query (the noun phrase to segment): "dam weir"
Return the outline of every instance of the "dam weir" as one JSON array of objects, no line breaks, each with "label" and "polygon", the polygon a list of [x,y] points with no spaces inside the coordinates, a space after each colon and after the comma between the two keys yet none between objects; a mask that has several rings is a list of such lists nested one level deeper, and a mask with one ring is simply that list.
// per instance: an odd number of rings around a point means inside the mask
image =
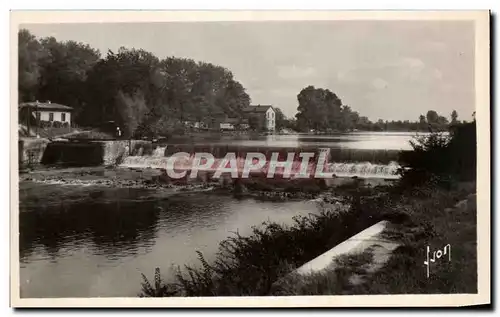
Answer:
[{"label": "dam weir", "polygon": [[[313,169],[322,150],[327,152],[324,172],[331,172],[337,177],[348,177],[388,179],[399,179],[397,172],[400,166],[396,163],[400,151],[396,150],[370,149],[356,149],[317,147],[271,147],[220,145],[203,145],[181,144],[168,145],[152,144],[138,144],[130,150],[129,155],[125,157],[120,165],[120,167],[166,169],[168,158],[175,153],[183,152],[190,153],[192,157],[196,153],[209,153],[213,155],[217,163],[221,161],[227,153],[235,153],[239,170],[242,169],[247,153],[255,152],[264,154],[268,163],[273,153],[278,153],[278,161],[286,161],[288,153],[295,153],[294,168],[298,168],[300,162],[299,153],[309,152],[315,153],[308,170]],[[182,168],[189,169],[191,162],[187,161]],[[279,173],[279,167],[276,172]]]}]

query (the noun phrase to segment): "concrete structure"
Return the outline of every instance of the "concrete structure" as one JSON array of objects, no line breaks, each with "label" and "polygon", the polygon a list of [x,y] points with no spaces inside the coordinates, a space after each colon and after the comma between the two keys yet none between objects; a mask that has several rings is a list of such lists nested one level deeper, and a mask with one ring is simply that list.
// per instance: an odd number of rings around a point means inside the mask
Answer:
[{"label": "concrete structure", "polygon": [[19,167],[39,165],[42,160],[45,151],[50,141],[47,139],[39,138],[41,139],[27,138],[20,138],[18,141],[18,159]]},{"label": "concrete structure", "polygon": [[139,148],[142,152],[147,151],[151,152],[152,148],[151,141],[141,140],[124,140],[102,141],[74,142],[65,141],[57,142],[51,142],[47,139],[21,138],[18,143],[18,158],[19,166],[31,166],[41,164],[53,165],[55,164],[79,166],[97,166],[102,165],[107,166],[117,164],[122,158],[135,153]]},{"label": "concrete structure", "polygon": [[399,245],[398,243],[384,239],[381,235],[382,233],[389,223],[388,221],[381,221],[376,224],[364,230],[348,239],[300,267],[294,272],[300,275],[303,275],[320,272],[326,269],[334,269],[335,264],[334,260],[344,255],[353,254],[360,254],[366,251],[371,250],[374,256],[373,264],[377,269],[387,261],[390,255]]},{"label": "concrete structure", "polygon": [[32,126],[42,121],[67,123],[71,127],[71,113],[74,108],[67,106],[55,103],[51,103],[50,101],[44,102],[29,102],[23,103],[19,105],[19,110],[20,122],[24,122],[28,123],[27,119]]},{"label": "concrete structure", "polygon": [[261,127],[265,128],[269,131],[274,131],[276,124],[276,117],[274,108],[270,105],[262,105],[257,105],[249,106],[243,109],[246,118],[250,120],[250,117],[254,116],[259,118]]}]

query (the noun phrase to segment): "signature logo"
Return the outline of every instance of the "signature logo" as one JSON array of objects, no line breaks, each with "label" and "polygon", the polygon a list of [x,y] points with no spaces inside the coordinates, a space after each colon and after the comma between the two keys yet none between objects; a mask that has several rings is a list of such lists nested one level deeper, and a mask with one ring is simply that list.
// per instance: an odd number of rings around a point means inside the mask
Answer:
[{"label": "signature logo", "polygon": [[430,274],[430,266],[431,262],[435,263],[437,259],[439,259],[444,256],[448,255],[448,261],[451,261],[451,246],[452,245],[448,244],[444,246],[443,250],[439,249],[433,252],[432,253],[432,258],[430,258],[431,253],[430,248],[430,246],[427,246],[426,250],[427,260],[423,262],[425,263],[423,264],[427,266],[427,278],[429,278]]}]

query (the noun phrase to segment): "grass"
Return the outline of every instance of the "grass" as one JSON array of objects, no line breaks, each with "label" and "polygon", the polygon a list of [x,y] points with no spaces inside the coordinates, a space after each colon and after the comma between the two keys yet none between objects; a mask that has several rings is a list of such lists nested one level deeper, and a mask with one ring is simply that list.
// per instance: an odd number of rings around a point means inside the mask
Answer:
[{"label": "grass", "polygon": [[[453,190],[437,189],[430,191],[423,189],[416,191],[417,195],[404,195],[393,205],[395,217],[392,224],[383,233],[385,238],[403,243],[393,253],[390,259],[383,268],[370,274],[365,274],[364,269],[371,256],[370,252],[352,255],[341,258],[335,269],[306,276],[291,276],[274,290],[274,295],[342,295],[365,294],[439,294],[462,293],[477,293],[476,208],[475,199],[469,195],[469,203],[460,207],[449,208],[461,200],[466,199],[469,193],[474,192],[474,184],[469,183],[463,188]],[[430,246],[432,252],[443,248],[447,243],[451,245],[451,261],[444,257],[431,264],[429,278],[423,262],[426,260],[426,247]],[[361,276],[364,283],[351,283],[353,275]]]},{"label": "grass", "polygon": [[213,263],[207,263],[202,254],[198,252],[198,257],[201,265],[197,267],[187,266],[177,268],[176,277],[176,282],[165,284],[170,293],[152,292],[143,286],[142,295],[153,294],[164,296],[262,296],[271,294],[274,282],[288,274],[296,268],[362,230],[380,221],[381,215],[371,207],[371,203],[365,198],[368,193],[360,192],[352,195],[348,202],[350,206],[349,211],[342,211],[325,205],[323,211],[315,215],[295,217],[293,226],[284,226],[276,223],[266,222],[259,227],[253,228],[253,234],[246,237],[242,236],[237,233],[223,241],[220,246],[216,259]]}]

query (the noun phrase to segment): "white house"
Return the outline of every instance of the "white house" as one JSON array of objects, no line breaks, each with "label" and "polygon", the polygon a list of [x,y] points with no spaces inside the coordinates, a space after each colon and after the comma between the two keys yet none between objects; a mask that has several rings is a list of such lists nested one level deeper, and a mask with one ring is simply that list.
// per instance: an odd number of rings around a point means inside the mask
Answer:
[{"label": "white house", "polygon": [[259,105],[253,106],[249,106],[243,109],[243,111],[247,117],[253,116],[257,116],[261,121],[261,125],[269,131],[274,131],[276,124],[276,117],[274,108],[270,105]]},{"label": "white house", "polygon": [[20,104],[19,107],[20,120],[26,120],[26,117],[31,117],[30,120],[35,123],[44,121],[53,122],[57,122],[66,123],[71,127],[71,113],[74,108],[67,106],[55,103],[51,103],[50,101],[44,102],[37,102],[28,102]]}]

